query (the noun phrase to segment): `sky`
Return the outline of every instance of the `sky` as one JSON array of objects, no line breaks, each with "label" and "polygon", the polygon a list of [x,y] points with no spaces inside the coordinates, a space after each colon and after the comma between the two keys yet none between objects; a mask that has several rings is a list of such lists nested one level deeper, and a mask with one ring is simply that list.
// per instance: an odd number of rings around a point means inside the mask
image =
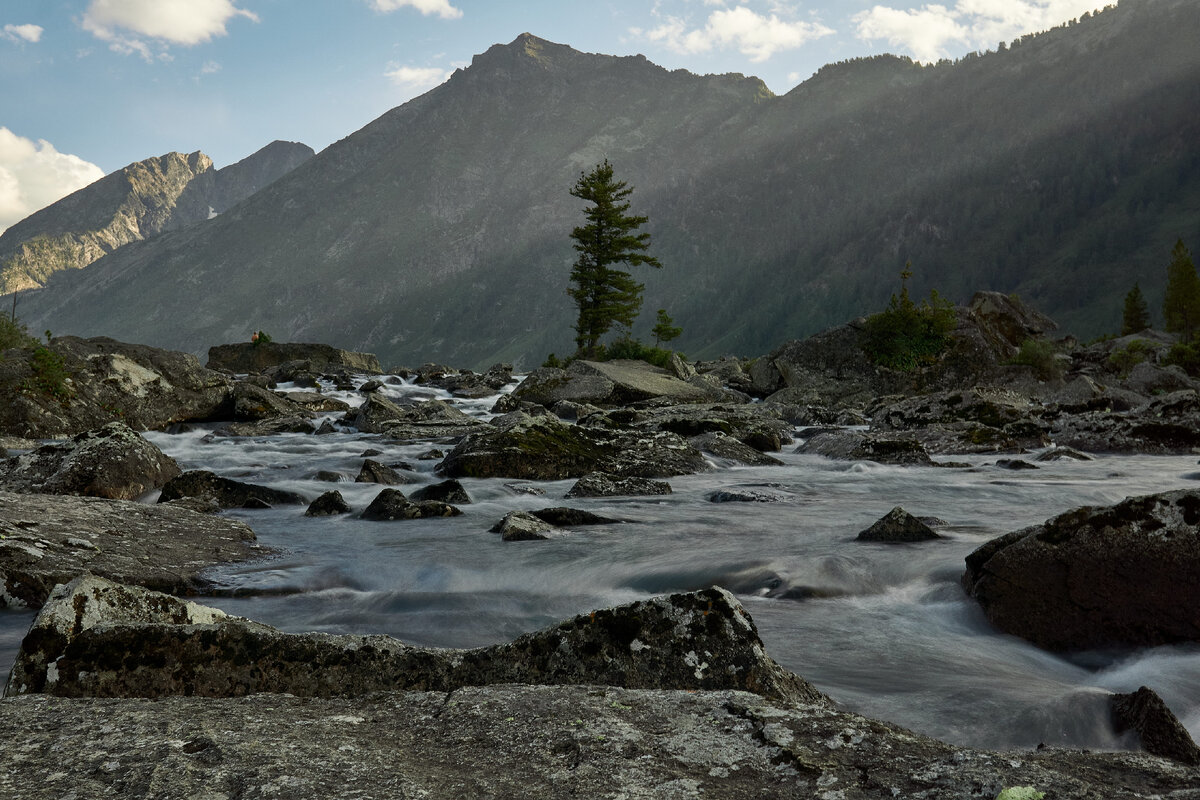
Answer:
[{"label": "sky", "polygon": [[641,54],[660,66],[703,74],[735,72],[760,77],[774,93],[782,95],[827,63],[887,52],[926,62],[992,49],[1027,33],[1043,31],[1105,5],[1104,0],[949,0],[935,4],[895,0],[534,0],[521,2],[501,0],[0,0],[0,230],[126,164],[171,152],[203,151],[223,168],[277,139],[303,142],[319,151],[392,108],[435,87],[493,44],[510,42],[524,32],[583,51],[619,55]]}]

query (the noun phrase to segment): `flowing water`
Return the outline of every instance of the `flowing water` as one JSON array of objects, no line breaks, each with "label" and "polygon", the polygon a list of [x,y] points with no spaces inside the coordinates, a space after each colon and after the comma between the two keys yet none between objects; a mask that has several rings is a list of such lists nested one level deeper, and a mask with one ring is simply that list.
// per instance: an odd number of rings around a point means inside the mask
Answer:
[{"label": "flowing water", "polygon": [[[670,479],[674,494],[649,498],[562,499],[572,481],[463,480],[472,500],[461,517],[384,523],[341,517],[305,518],[300,507],[225,512],[252,525],[262,543],[283,552],[268,561],[223,567],[210,574],[223,587],[262,591],[258,596],[212,599],[213,606],[287,630],[388,634],[419,645],[465,647],[501,642],[584,611],[665,593],[721,585],[735,592],[753,615],[770,655],[853,711],[889,720],[954,743],[997,748],[1048,744],[1096,748],[1123,747],[1109,730],[1106,695],[1147,685],[1159,692],[1196,738],[1200,738],[1200,646],[1056,656],[993,630],[959,586],[964,556],[990,539],[1078,506],[1110,504],[1130,496],[1196,485],[1196,457],[1101,457],[1089,462],[1053,461],[1034,471],[1011,472],[994,466],[994,458],[954,458],[968,468],[925,468],[842,462],[784,452],[784,467],[745,467],[719,463],[708,473]],[[364,508],[382,487],[352,482],[368,448],[381,451],[376,461],[410,464],[421,483],[435,482],[434,461],[419,458],[436,443],[399,444],[350,431],[320,436],[223,437],[201,426],[180,434],[146,434],[185,468],[205,468],[231,478],[297,491],[310,498],[336,487],[355,510]],[[618,519],[620,523],[578,528],[552,541],[507,543],[487,530],[508,511],[566,504]],[[853,537],[895,506],[943,519],[945,540],[912,545],[860,544]],[[11,611],[0,616],[0,666],[9,664],[31,614]],[[749,487],[777,501],[709,503],[712,491]],[[448,395],[428,388],[392,385],[383,390],[394,399]],[[485,415],[491,399],[455,402],[470,413]],[[342,473],[336,485],[314,479],[317,470]]]}]

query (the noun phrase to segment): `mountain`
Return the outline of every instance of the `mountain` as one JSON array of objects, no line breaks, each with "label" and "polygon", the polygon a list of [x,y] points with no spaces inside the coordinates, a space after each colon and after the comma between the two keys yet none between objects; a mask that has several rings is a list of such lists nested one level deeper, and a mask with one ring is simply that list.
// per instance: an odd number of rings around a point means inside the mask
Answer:
[{"label": "mountain", "polygon": [[276,339],[320,341],[378,354],[387,363],[445,362],[480,367],[501,359],[532,365],[549,353],[572,350],[574,309],[564,292],[574,254],[568,234],[582,219],[582,204],[567,193],[577,176],[606,157],[634,188],[632,213],[645,214],[662,270],[645,273],[644,329],[662,306],[686,329],[676,346],[693,356],[763,353],[779,343],[884,307],[910,259],[916,296],[933,287],[961,302],[980,288],[1016,293],[1081,336],[1117,329],[1123,294],[1138,280],[1153,309],[1161,297],[1169,251],[1177,238],[1200,243],[1200,20],[1193,0],[1127,2],[989,53],[927,66],[887,55],[830,65],[784,96],[773,96],[758,79],[667,71],[642,58],[586,54],[526,34],[481,54],[441,86],[387,113],[210,222],[122,248],[83,271],[62,274],[21,300],[30,328],[112,336],[197,352],[263,328]]},{"label": "mountain", "polygon": [[180,229],[204,220],[238,203],[315,154],[304,144],[276,141],[233,165],[214,171],[211,159],[199,151],[186,155],[175,152],[131,164],[22,220],[0,235],[0,291],[5,293],[42,286],[52,273],[66,269],[81,269],[130,242],[149,239],[165,231]]}]

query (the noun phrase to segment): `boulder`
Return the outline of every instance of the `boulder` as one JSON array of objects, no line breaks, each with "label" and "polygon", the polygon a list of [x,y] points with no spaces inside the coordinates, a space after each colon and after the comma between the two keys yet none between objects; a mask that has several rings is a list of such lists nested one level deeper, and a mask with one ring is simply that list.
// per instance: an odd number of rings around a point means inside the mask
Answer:
[{"label": "boulder", "polygon": [[1193,766],[1200,765],[1200,750],[1188,732],[1158,694],[1143,685],[1134,693],[1114,694],[1111,700],[1112,717],[1115,729],[1119,733],[1131,730],[1137,733],[1142,747],[1148,753]]},{"label": "boulder", "polygon": [[112,422],[96,430],[80,434],[66,441],[49,443],[0,464],[0,487],[12,491],[79,495],[131,501],[182,473],[175,461],[122,422]]},{"label": "boulder", "polygon": [[175,504],[151,505],[126,501],[54,495],[29,495],[0,492],[0,607],[17,606],[40,607],[56,584],[64,583],[85,572],[173,593],[202,593],[213,589],[210,581],[200,576],[210,566],[264,557],[272,552],[256,545],[254,532],[242,522],[194,511]]},{"label": "boulder", "polygon": [[415,502],[411,501],[399,490],[387,488],[381,491],[360,515],[361,519],[375,521],[389,521],[459,516],[463,513],[455,507],[446,503],[432,500]]},{"label": "boulder", "polygon": [[414,482],[414,479],[403,475],[395,469],[372,459],[367,459],[363,462],[359,474],[355,477],[355,482],[364,483],[373,483],[385,485],[401,485]]},{"label": "boulder", "polygon": [[624,496],[649,496],[671,494],[672,492],[669,482],[637,477],[621,477],[602,472],[593,472],[583,476],[568,490],[566,497],[573,498]]},{"label": "boulder", "polygon": [[310,418],[314,415],[309,409],[285,396],[245,381],[236,381],[233,386],[231,394],[233,405],[233,419],[242,422],[253,422],[276,419],[282,417],[293,417]]},{"label": "boulder", "polygon": [[270,505],[307,504],[307,500],[298,493],[234,481],[204,470],[192,470],[173,478],[163,486],[159,502],[163,503],[183,497],[211,498],[222,508],[240,508],[252,503]]},{"label": "boulder", "polygon": [[794,451],[798,453],[813,454],[844,461],[858,461],[867,460],[887,464],[932,466],[933,462],[921,442],[909,437],[890,437],[845,430],[817,430]]},{"label": "boulder", "polygon": [[1185,390],[1160,396],[1126,412],[1116,413],[1097,411],[1061,416],[1052,421],[1051,435],[1057,444],[1090,452],[1107,453],[1132,453],[1157,455],[1186,454],[1200,451],[1200,392]]},{"label": "boulder", "polygon": [[1184,490],[1130,498],[1112,507],[1082,507],[1031,527],[1012,532],[989,542],[967,556],[963,585],[996,627],[1051,650],[1152,646],[1171,643],[1200,641],[1200,491]]},{"label": "boulder", "polygon": [[408,407],[400,406],[375,392],[354,413],[353,420],[347,416],[347,421],[363,433],[381,433],[397,439],[414,439],[452,437],[459,437],[471,432],[483,430],[488,427],[486,422],[470,416],[443,401],[435,400],[420,402]]},{"label": "boulder", "polygon": [[308,362],[309,368],[316,372],[339,368],[349,371],[370,374],[379,374],[383,371],[375,355],[342,350],[325,344],[267,342],[263,343],[244,342],[214,346],[209,349],[207,365],[209,369],[241,374],[261,372],[268,368],[294,362]]},{"label": "boulder", "polygon": [[713,456],[745,465],[754,466],[782,466],[783,462],[722,432],[714,431],[689,438],[688,442],[694,447]]},{"label": "boulder", "polygon": [[764,503],[785,502],[791,499],[780,494],[762,491],[748,488],[740,487],[718,490],[708,494],[706,499],[713,503],[728,503],[732,502],[745,503]]},{"label": "boulder", "polygon": [[631,477],[665,477],[700,472],[709,468],[701,453],[675,434],[657,431],[627,431],[567,425],[553,416],[531,417],[521,411],[496,419],[490,431],[468,435],[439,463],[438,470],[448,477],[509,477],[536,480],[561,480],[600,471]]},{"label": "boulder", "polygon": [[1026,471],[1040,469],[1037,465],[1022,459],[1000,459],[995,462],[995,467],[1012,471]]},{"label": "boulder", "polygon": [[439,483],[423,486],[410,493],[410,499],[414,501],[435,501],[457,505],[471,504],[471,500],[465,489],[459,481],[450,479]]},{"label": "boulder", "polygon": [[1189,797],[1200,780],[1199,770],[1136,753],[1096,753],[1049,748],[1019,752],[996,752],[953,746],[893,725],[817,704],[776,701],[743,691],[677,691],[578,685],[500,685],[462,687],[451,693],[428,691],[381,692],[359,697],[299,697],[283,694],[257,694],[234,698],[166,697],[155,700],[84,698],[67,701],[43,695],[23,695],[0,702],[0,726],[10,739],[0,754],[0,796],[38,800],[77,797],[101,800],[135,797],[194,798],[448,798],[720,798],[724,800],[895,797],[929,800],[1014,800],[1013,787],[1038,787],[1019,797],[1071,798],[1075,800],[1141,800]]},{"label": "boulder", "polygon": [[348,513],[352,510],[339,491],[333,490],[324,493],[311,503],[305,511],[305,516],[311,517],[320,516],[329,516]]},{"label": "boulder", "polygon": [[386,690],[452,691],[458,687],[510,683],[547,685],[590,684],[643,688],[712,690],[738,689],[782,699],[827,705],[827,699],[807,682],[781,668],[765,652],[750,615],[731,594],[720,588],[651,599],[585,614],[503,644],[469,650],[413,647],[386,636],[291,634],[171,597],[87,576],[57,588],[24,640],[5,696],[42,692],[61,696],[162,697],[177,695],[227,697],[267,691],[305,697],[355,696]]},{"label": "boulder", "polygon": [[556,527],[566,527],[607,524],[618,524],[621,520],[605,517],[585,510],[563,507],[551,507],[532,511],[533,516]]},{"label": "boulder", "polygon": [[943,538],[928,525],[907,512],[901,506],[897,506],[855,537],[859,541],[895,543],[908,543],[933,540]]},{"label": "boulder", "polygon": [[501,534],[504,541],[521,541],[544,540],[555,538],[559,531],[551,524],[539,518],[528,512],[518,510],[510,512],[490,529],[490,532]]},{"label": "boulder", "polygon": [[101,427],[111,421],[122,421],[134,430],[161,429],[178,422],[227,418],[232,411],[230,378],[202,367],[192,355],[120,342],[102,337],[88,339],[66,336],[55,338],[49,348],[61,357],[68,380],[69,403],[50,395],[21,388],[33,377],[32,351],[10,350],[0,364],[0,394],[6,401],[0,404],[0,433],[34,439],[71,436]]},{"label": "boulder", "polygon": [[603,362],[576,360],[565,370],[546,368],[535,370],[511,393],[515,399],[551,407],[563,400],[600,406],[624,406],[631,403],[664,397],[676,403],[701,402],[715,398],[713,393],[679,378],[667,370],[638,360],[616,360]]}]

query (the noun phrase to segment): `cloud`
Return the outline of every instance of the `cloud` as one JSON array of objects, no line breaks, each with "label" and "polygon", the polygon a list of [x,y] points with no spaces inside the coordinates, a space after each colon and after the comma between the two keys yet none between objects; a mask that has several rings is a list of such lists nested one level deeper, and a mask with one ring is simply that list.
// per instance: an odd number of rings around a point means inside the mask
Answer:
[{"label": "cloud", "polygon": [[426,16],[435,14],[444,19],[457,19],[463,17],[463,12],[451,4],[449,0],[370,0],[372,7],[379,11],[384,13],[407,7],[413,8]]},{"label": "cloud", "polygon": [[949,56],[952,44],[957,49],[985,49],[1026,33],[1044,30],[1101,7],[1103,3],[1096,0],[959,0],[953,7],[937,4],[928,4],[916,9],[904,10],[878,5],[853,17],[859,38],[867,41],[882,40],[913,55],[919,61],[934,61]]},{"label": "cloud", "polygon": [[0,232],[36,211],[101,178],[105,174],[99,167],[73,155],[60,153],[48,142],[42,139],[37,142],[16,135],[5,127],[0,127]]},{"label": "cloud", "polygon": [[783,20],[775,12],[766,17],[742,5],[731,9],[725,8],[711,12],[704,27],[689,29],[684,21],[676,17],[667,17],[661,25],[651,30],[631,29],[631,33],[662,44],[677,53],[692,54],[733,47],[756,63],[766,61],[777,52],[797,48],[815,39],[832,34],[833,30],[819,23]]},{"label": "cloud", "polygon": [[20,25],[6,24],[2,30],[3,37],[12,41],[23,41],[31,43],[35,43],[39,42],[44,29],[40,26],[32,24],[24,24]]},{"label": "cloud", "polygon": [[450,70],[434,67],[415,67],[398,65],[393,63],[383,75],[388,78],[397,86],[415,93],[419,93],[439,85],[449,78],[451,74]]},{"label": "cloud", "polygon": [[159,46],[159,58],[165,57],[165,44],[195,45],[227,34],[226,25],[232,19],[239,16],[258,21],[258,17],[251,12],[234,6],[232,0],[92,0],[82,19],[83,28],[107,43],[113,51],[126,54],[136,53],[150,61],[153,57],[151,46],[142,37],[154,40]]}]

